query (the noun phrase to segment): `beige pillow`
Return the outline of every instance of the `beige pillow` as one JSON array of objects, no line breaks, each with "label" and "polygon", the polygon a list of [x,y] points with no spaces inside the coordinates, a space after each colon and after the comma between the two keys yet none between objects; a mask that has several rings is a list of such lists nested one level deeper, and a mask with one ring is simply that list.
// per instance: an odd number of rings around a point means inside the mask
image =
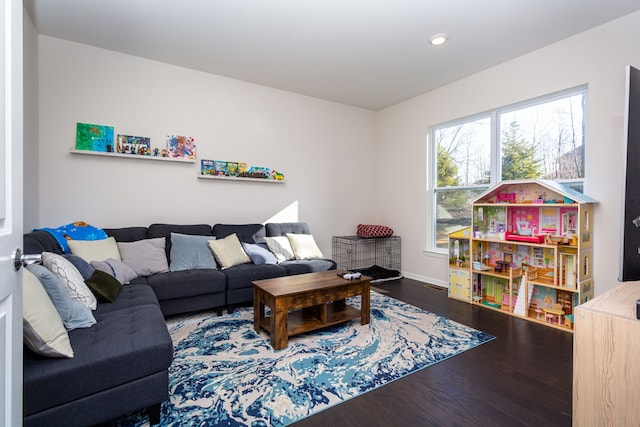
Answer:
[{"label": "beige pillow", "polygon": [[121,256],[118,247],[117,243],[114,237],[108,237],[110,238],[99,240],[70,240],[67,242],[72,253],[73,254],[79,256],[88,262],[95,261],[103,261],[109,258],[113,258],[117,260],[121,260]]},{"label": "beige pillow", "polygon": [[220,265],[222,270],[240,264],[250,263],[251,260],[244,250],[236,234],[234,233],[222,239],[210,240],[208,244],[216,259]]},{"label": "beige pillow", "polygon": [[44,288],[36,276],[27,269],[23,269],[23,341],[33,351],[38,354],[49,357],[62,357],[73,358],[73,352],[68,335],[60,316]]},{"label": "beige pillow", "polygon": [[287,233],[286,235],[291,245],[294,255],[296,259],[310,259],[325,258],[317,245],[313,236],[309,234],[301,234]]}]

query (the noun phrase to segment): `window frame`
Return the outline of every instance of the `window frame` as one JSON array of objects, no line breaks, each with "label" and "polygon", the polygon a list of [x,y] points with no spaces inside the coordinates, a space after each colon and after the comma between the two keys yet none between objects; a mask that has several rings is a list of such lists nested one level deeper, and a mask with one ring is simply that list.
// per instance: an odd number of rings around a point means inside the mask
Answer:
[{"label": "window frame", "polygon": [[[557,179],[556,182],[571,184],[580,184],[584,190],[587,175],[586,158],[588,142],[587,128],[588,118],[587,114],[588,92],[588,85],[585,84],[533,98],[457,119],[429,126],[427,135],[428,153],[428,198],[430,202],[431,225],[427,228],[428,232],[427,241],[427,251],[444,254],[448,253],[448,249],[437,247],[437,198],[438,192],[456,190],[486,191],[501,182],[502,173],[501,169],[502,153],[500,130],[501,126],[500,119],[504,114],[579,95],[583,95],[583,124],[585,122],[583,139],[584,173],[581,178],[571,179]],[[437,187],[437,164],[438,160],[435,133],[441,129],[482,119],[489,117],[490,123],[490,175],[488,184]]]}]

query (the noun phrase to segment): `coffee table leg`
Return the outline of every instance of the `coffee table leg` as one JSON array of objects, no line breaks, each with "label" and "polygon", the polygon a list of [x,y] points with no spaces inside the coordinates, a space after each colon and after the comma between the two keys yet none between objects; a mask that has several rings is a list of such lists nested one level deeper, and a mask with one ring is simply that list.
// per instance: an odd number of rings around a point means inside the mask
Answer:
[{"label": "coffee table leg", "polygon": [[363,287],[363,292],[361,298],[361,325],[370,324],[370,284],[366,283]]},{"label": "coffee table leg", "polygon": [[288,311],[285,305],[284,301],[276,299],[273,306],[270,319],[271,321],[271,343],[273,348],[277,350],[286,348],[288,344],[288,325],[287,323]]},{"label": "coffee table leg", "polygon": [[261,301],[261,294],[260,290],[256,287],[254,287],[254,330],[256,333],[260,333],[262,319],[264,318],[264,312],[265,308]]}]

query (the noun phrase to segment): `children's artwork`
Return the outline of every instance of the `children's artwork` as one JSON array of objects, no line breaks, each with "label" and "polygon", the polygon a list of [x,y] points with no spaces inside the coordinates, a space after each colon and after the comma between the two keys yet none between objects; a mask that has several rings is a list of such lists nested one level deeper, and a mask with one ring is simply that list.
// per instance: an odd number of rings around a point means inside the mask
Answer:
[{"label": "children's artwork", "polygon": [[215,175],[215,161],[211,160],[203,160],[205,159],[201,160],[201,174],[204,175]]},{"label": "children's artwork", "polygon": [[195,139],[192,137],[175,135],[167,135],[167,147],[168,157],[175,158],[195,160],[196,156],[196,146]]},{"label": "children's artwork", "polygon": [[244,162],[232,162],[216,160],[201,160],[201,174],[206,175],[217,176],[236,177],[275,180],[284,180],[284,175],[281,173],[273,169],[264,167],[250,166]]},{"label": "children's artwork", "polygon": [[82,123],[78,122],[76,132],[76,149],[103,152],[114,152],[114,129],[112,126],[108,126]]},{"label": "children's artwork", "polygon": [[149,137],[145,137],[124,135],[118,134],[117,141],[116,152],[125,154],[140,155],[144,155],[149,156],[152,154],[151,149],[151,142]]}]

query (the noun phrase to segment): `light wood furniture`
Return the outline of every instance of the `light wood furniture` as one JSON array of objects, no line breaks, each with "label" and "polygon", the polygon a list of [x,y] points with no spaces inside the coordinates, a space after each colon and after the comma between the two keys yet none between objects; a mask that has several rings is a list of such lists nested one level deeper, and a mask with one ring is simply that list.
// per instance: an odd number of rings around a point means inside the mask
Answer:
[{"label": "light wood furniture", "polygon": [[[519,317],[551,327],[571,331],[573,327],[573,308],[593,298],[593,210],[594,200],[554,181],[542,180],[503,181],[472,200],[471,226],[449,234],[449,297]],[[545,310],[545,316],[541,316],[541,310]],[[561,303],[560,309],[553,306]]]},{"label": "light wood furniture", "polygon": [[640,297],[640,282],[627,282],[576,308],[575,315],[573,357],[573,425],[578,426],[640,426],[640,320],[636,320],[636,302]]},{"label": "light wood furniture", "polygon": [[[336,273],[348,273],[343,270],[330,270],[325,272],[303,274],[270,279],[253,281],[254,295],[254,330],[259,333],[261,328],[270,333],[272,348],[277,349],[287,348],[288,337],[355,319],[360,317],[362,326],[370,322],[370,277],[362,276],[358,279],[344,279]],[[361,295],[361,310],[346,305],[345,298]],[[265,305],[271,308],[270,316],[265,316]]]}]

